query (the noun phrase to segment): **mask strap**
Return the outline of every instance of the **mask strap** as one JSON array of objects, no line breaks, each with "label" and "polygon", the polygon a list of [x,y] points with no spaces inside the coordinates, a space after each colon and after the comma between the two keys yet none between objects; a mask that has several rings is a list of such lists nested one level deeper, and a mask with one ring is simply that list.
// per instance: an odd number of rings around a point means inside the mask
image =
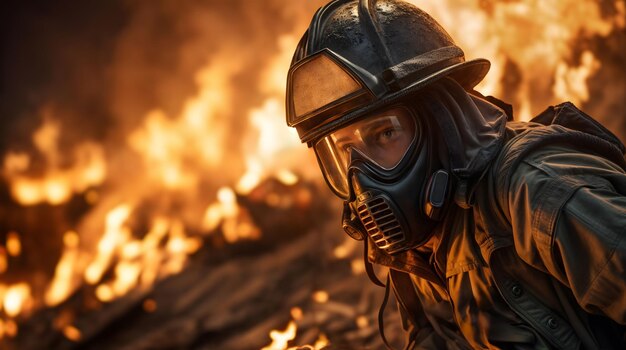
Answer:
[{"label": "mask strap", "polygon": [[372,263],[368,259],[368,243],[369,239],[364,239],[364,262],[366,271],[369,278],[373,283],[381,287],[385,287],[385,293],[380,308],[379,307],[378,320],[379,332],[382,340],[388,350],[394,350],[389,343],[384,333],[384,321],[383,317],[389,298],[389,294],[391,284],[390,281],[390,275],[388,272],[386,282],[384,285],[377,277],[374,272]]},{"label": "mask strap", "polygon": [[369,261],[368,256],[368,243],[369,239],[365,239],[364,242],[364,255],[363,259],[364,261],[365,269],[370,280],[376,285],[381,287],[385,287],[385,284],[384,284],[379,280],[374,271],[372,263]]},{"label": "mask strap", "polygon": [[387,274],[387,279],[385,287],[385,292],[382,304],[381,304],[378,315],[378,319],[379,333],[383,342],[388,350],[394,350],[392,346],[389,343],[384,333],[384,312],[386,308],[389,298],[390,284],[391,286],[390,279],[390,273]]}]

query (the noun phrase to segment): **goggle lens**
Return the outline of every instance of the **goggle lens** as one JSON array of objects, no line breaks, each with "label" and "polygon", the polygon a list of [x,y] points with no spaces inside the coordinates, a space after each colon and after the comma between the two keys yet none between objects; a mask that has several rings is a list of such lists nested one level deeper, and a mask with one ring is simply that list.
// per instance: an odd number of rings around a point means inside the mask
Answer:
[{"label": "goggle lens", "polygon": [[343,198],[347,198],[349,190],[347,176],[353,152],[357,152],[369,161],[384,170],[390,170],[396,167],[405,156],[417,137],[415,120],[409,111],[402,107],[396,107],[371,115],[344,127],[326,136],[316,143],[314,147],[323,172],[332,189]]}]

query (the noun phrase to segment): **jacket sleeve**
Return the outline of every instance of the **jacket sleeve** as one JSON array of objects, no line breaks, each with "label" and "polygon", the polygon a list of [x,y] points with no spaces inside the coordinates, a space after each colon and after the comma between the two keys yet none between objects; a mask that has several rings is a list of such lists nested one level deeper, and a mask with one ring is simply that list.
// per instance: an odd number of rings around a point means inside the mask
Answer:
[{"label": "jacket sleeve", "polygon": [[571,290],[580,306],[588,312],[607,316],[621,324],[626,324],[626,175],[623,170],[613,163],[601,157],[577,152],[571,149],[553,146],[537,152],[526,158],[516,170],[511,179],[507,203],[517,252],[527,263],[552,275]]}]

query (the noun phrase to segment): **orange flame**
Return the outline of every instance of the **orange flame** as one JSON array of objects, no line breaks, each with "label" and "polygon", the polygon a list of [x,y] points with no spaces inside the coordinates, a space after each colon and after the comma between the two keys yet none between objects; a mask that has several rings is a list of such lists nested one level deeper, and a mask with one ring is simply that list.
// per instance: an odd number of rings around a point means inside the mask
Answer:
[{"label": "orange flame", "polygon": [[21,254],[22,248],[21,241],[18,233],[14,232],[9,232],[7,236],[6,248],[7,250],[9,255],[15,257]]},{"label": "orange flame", "polygon": [[57,147],[61,130],[59,124],[52,116],[50,111],[44,109],[44,124],[33,134],[33,142],[37,149],[45,158],[48,168],[43,176],[36,177],[28,174],[31,165],[30,156],[25,153],[10,152],[4,157],[3,175],[8,178],[11,186],[11,193],[15,200],[24,205],[33,205],[45,202],[54,205],[65,203],[75,193],[82,193],[89,187],[101,184],[106,176],[106,166],[103,149],[100,145],[90,142],[81,143],[73,150],[73,166],[69,168],[61,168],[63,156]]},{"label": "orange flame", "polygon": [[0,288],[4,290],[0,295],[4,301],[2,305],[5,313],[10,317],[15,317],[20,314],[23,310],[29,308],[32,301],[31,292],[30,286],[24,282],[12,285],[5,288]]},{"label": "orange flame", "polygon": [[[606,37],[615,29],[625,27],[625,7],[623,1],[613,1],[617,11],[613,17],[605,18],[600,8],[601,2],[590,0],[566,0],[551,2],[537,0],[488,2],[483,1],[447,0],[443,1],[411,1],[437,19],[465,51],[468,58],[485,57],[493,63],[489,75],[476,89],[488,95],[501,96],[511,96],[518,105],[518,119],[526,120],[544,108],[546,104],[554,104],[566,99],[578,105],[589,98],[586,85],[587,80],[601,65],[590,50],[583,53],[579,64],[574,63],[574,44],[581,35],[587,37],[597,36]],[[509,72],[506,66],[513,66],[522,73],[514,91],[508,91],[504,83]],[[552,91],[554,96],[536,94]]]},{"label": "orange flame", "polygon": [[55,306],[64,300],[69,296],[76,284],[76,279],[74,278],[77,261],[79,257],[79,252],[78,248],[79,240],[79,235],[73,231],[69,231],[65,233],[63,240],[65,248],[55,270],[55,274],[49,286],[45,295],[45,301],[48,306]]},{"label": "orange flame", "polygon": [[270,337],[272,340],[271,344],[262,348],[261,350],[283,350],[287,349],[288,342],[294,339],[296,335],[297,327],[294,321],[290,321],[287,327],[284,331],[274,330],[270,331]]}]

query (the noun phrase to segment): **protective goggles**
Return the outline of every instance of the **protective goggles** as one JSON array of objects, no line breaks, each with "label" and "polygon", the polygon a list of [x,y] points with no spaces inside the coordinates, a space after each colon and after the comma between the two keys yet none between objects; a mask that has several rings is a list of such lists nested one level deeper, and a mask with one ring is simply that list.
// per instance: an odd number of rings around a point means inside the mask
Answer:
[{"label": "protective goggles", "polygon": [[368,115],[355,122],[335,131],[324,137],[313,145],[320,164],[321,169],[332,190],[340,197],[345,199],[349,198],[349,186],[348,171],[355,152],[372,164],[385,171],[391,170],[398,166],[405,157],[411,147],[419,137],[415,119],[409,110],[403,107],[397,106]]}]

